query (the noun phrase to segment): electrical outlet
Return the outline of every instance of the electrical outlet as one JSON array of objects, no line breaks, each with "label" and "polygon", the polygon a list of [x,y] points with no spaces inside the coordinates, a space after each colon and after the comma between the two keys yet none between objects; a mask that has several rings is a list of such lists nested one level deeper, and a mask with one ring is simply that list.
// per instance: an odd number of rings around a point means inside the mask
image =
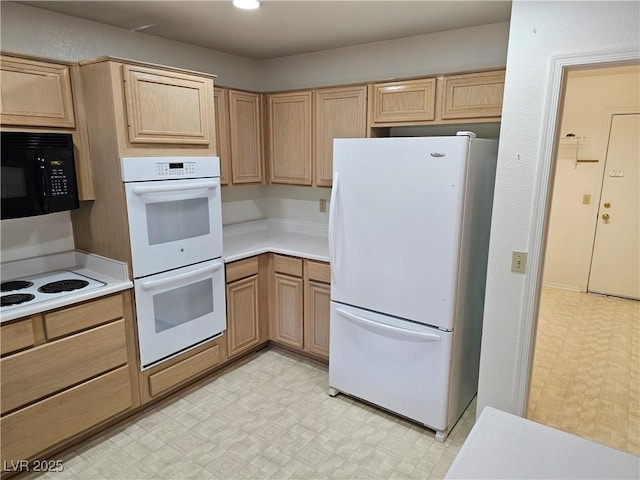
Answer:
[{"label": "electrical outlet", "polygon": [[319,202],[319,212],[322,213],[326,213],[327,211],[327,200],[325,199],[320,199]]},{"label": "electrical outlet", "polygon": [[589,205],[591,202],[591,195],[589,194],[584,194],[583,197],[582,203],[586,205]]},{"label": "electrical outlet", "polygon": [[512,251],[512,258],[511,271],[517,273],[525,273],[526,269],[527,257],[527,252]]}]

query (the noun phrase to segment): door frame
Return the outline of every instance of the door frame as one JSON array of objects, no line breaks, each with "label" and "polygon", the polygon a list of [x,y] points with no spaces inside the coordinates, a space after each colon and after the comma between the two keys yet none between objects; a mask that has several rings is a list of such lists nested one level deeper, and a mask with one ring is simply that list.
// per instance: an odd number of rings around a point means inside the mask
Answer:
[{"label": "door frame", "polygon": [[529,231],[530,235],[528,245],[528,268],[525,274],[523,289],[523,298],[520,311],[522,335],[518,336],[516,344],[516,363],[515,367],[516,389],[514,393],[515,413],[526,418],[529,395],[535,338],[542,285],[542,278],[555,170],[555,159],[559,145],[560,125],[567,75],[567,71],[610,67],[637,64],[640,60],[640,47],[615,50],[586,52],[573,54],[552,56],[549,61],[547,87],[543,119],[545,120],[539,143],[537,169],[534,189],[533,208]]}]

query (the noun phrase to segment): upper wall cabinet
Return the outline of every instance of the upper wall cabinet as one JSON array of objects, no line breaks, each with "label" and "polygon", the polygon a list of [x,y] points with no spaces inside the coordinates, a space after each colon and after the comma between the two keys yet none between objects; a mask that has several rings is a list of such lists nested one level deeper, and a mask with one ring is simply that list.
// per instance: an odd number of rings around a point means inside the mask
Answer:
[{"label": "upper wall cabinet", "polygon": [[229,90],[229,114],[231,154],[231,168],[232,184],[262,183],[264,179],[263,170],[262,150],[261,107],[261,95],[254,93]]},{"label": "upper wall cabinet", "polygon": [[123,65],[123,77],[125,84],[125,95],[128,123],[129,139],[131,143],[189,144],[208,145],[211,141],[213,122],[210,106],[212,102],[213,89],[208,79],[185,74],[135,66]]},{"label": "upper wall cabinet", "polygon": [[269,178],[271,183],[293,184],[310,186],[312,182],[312,132],[311,128],[312,92],[308,91],[267,95],[267,106],[268,110],[266,119],[268,136]]},{"label": "upper wall cabinet", "polygon": [[444,77],[443,82],[444,99],[441,113],[442,119],[458,119],[492,117],[501,117],[503,91],[504,93],[505,71],[457,75]]},{"label": "upper wall cabinet", "polygon": [[313,91],[314,107],[314,121],[313,126],[314,140],[313,185],[318,186],[332,186],[333,152],[333,139],[338,138],[362,138],[366,136],[366,86],[359,87],[324,89]]},{"label": "upper wall cabinet", "polygon": [[75,121],[69,65],[52,63],[10,56],[2,55],[0,59],[0,67],[1,75],[0,80],[1,106],[0,121],[4,125],[75,128]]},{"label": "upper wall cabinet", "polygon": [[[216,156],[216,138],[214,112],[214,94],[213,75],[111,57],[101,57],[80,62],[85,102],[91,107],[86,118],[91,135],[92,154],[107,158],[146,156]],[[115,152],[107,151],[116,148]]]},{"label": "upper wall cabinet", "polygon": [[220,159],[220,179],[222,185],[228,185],[230,180],[231,164],[230,144],[229,121],[228,90],[220,88],[214,88],[214,108],[215,130],[215,136],[216,154]]},{"label": "upper wall cabinet", "polygon": [[370,85],[369,113],[369,126],[374,127],[387,127],[413,125],[430,125],[464,123],[495,122],[500,121],[505,74],[504,70],[443,76],[435,78],[382,83]]},{"label": "upper wall cabinet", "polygon": [[422,122],[434,120],[436,92],[436,78],[382,83],[372,85],[372,102],[371,117],[372,123],[407,122]]}]

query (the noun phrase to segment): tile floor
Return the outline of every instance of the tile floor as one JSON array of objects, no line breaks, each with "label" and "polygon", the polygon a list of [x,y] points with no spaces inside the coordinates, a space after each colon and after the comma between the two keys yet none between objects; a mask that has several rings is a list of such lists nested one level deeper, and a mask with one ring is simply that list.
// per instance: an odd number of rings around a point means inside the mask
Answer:
[{"label": "tile floor", "polygon": [[640,456],[640,301],[573,292],[545,287],[542,293],[536,340],[528,416],[533,420]]},{"label": "tile floor", "polygon": [[147,411],[56,457],[63,462],[65,470],[27,478],[122,479],[314,479],[318,478],[353,479],[416,479],[443,478],[475,421],[475,399],[444,443],[436,442],[432,431],[343,395],[328,397],[328,366],[279,349],[265,349],[218,375],[187,389],[178,396],[161,402]]}]

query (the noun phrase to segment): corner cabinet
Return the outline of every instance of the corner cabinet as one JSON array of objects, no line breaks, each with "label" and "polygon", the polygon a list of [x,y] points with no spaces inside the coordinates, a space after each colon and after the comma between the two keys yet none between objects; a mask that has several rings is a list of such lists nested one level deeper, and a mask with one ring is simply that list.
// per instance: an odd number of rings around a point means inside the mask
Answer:
[{"label": "corner cabinet", "polygon": [[323,361],[328,361],[329,353],[330,267],[327,263],[276,254],[272,254],[272,286],[270,339],[275,343]]},{"label": "corner cabinet", "polygon": [[313,94],[314,119],[313,126],[314,137],[313,166],[313,186],[331,187],[332,183],[333,163],[333,139],[338,138],[366,138],[367,126],[366,107],[367,89],[366,85],[358,87],[338,88],[315,90]]},{"label": "corner cabinet", "polygon": [[267,140],[268,144],[267,149],[269,161],[269,183],[290,184],[308,186],[312,185],[312,91],[300,92],[273,94],[267,96],[267,110],[266,120]]},{"label": "corner cabinet", "polygon": [[137,364],[130,292],[124,292],[74,306],[3,324],[0,328],[2,355],[0,360],[2,408],[0,421],[1,439],[1,455],[3,464],[45,456],[54,448],[58,448],[77,437],[140,405],[137,383]]},{"label": "corner cabinet", "polygon": [[261,122],[261,95],[254,93],[229,90],[229,116],[232,183],[236,185],[262,183],[264,179],[262,153],[263,148]]}]

